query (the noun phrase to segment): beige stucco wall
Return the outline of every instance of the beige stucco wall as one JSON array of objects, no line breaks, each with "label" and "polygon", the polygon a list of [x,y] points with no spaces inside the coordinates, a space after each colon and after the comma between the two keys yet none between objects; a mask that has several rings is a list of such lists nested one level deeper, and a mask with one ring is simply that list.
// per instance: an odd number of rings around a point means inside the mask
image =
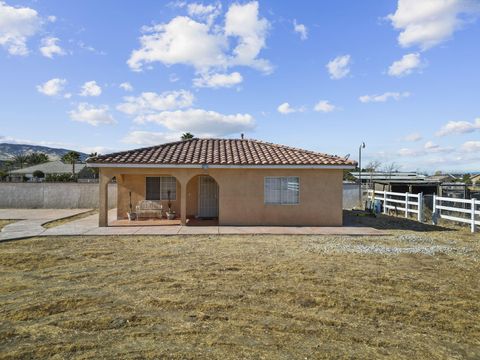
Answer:
[{"label": "beige stucco wall", "polygon": [[[132,191],[132,201],[134,205],[145,197],[145,176],[154,176],[170,175],[177,177],[177,200],[172,202],[172,206],[179,215],[182,211],[182,193],[186,193],[185,206],[187,216],[194,216],[197,210],[197,194],[198,188],[196,175],[210,175],[216,180],[219,186],[219,224],[224,225],[284,225],[337,226],[342,225],[342,205],[343,187],[342,183],[343,171],[336,169],[202,169],[144,169],[122,168],[101,168],[101,174],[108,177],[116,176],[118,184],[118,218],[125,218],[129,205],[128,191]],[[300,180],[300,203],[296,205],[264,205],[264,176],[298,176]]]}]

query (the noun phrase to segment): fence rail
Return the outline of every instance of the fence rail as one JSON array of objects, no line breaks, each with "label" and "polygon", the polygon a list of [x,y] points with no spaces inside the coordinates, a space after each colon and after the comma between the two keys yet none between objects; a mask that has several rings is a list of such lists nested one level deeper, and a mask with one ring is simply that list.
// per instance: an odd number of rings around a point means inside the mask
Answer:
[{"label": "fence rail", "polygon": [[[472,234],[476,231],[477,226],[480,226],[480,201],[474,198],[470,199],[462,199],[446,197],[440,197],[433,194],[433,201],[432,222],[436,225],[440,219],[470,224]],[[368,190],[368,199],[374,202],[376,200],[381,202],[383,209],[383,213],[387,214],[388,210],[402,211],[408,219],[410,213],[417,214],[417,221],[424,222],[424,198],[423,194],[398,193],[394,192]]]},{"label": "fence rail", "polygon": [[[472,233],[476,232],[476,225],[480,226],[480,220],[476,219],[477,214],[480,218],[480,208],[480,201],[474,198],[470,199],[462,199],[443,197],[433,195],[433,223],[437,225],[438,219],[443,219],[470,224]],[[467,214],[469,217],[454,216],[451,213]],[[459,204],[464,207],[451,206],[447,203],[455,204]],[[448,210],[448,214],[444,213]]]},{"label": "fence rail", "polygon": [[[423,194],[400,193],[384,191],[380,191],[368,190],[368,198],[373,202],[376,200],[381,202],[383,209],[383,213],[386,215],[388,210],[400,211],[404,212],[406,218],[408,218],[410,213],[417,214],[417,220],[421,222],[424,219],[423,214],[424,203]],[[396,205],[399,204],[400,206]]]}]

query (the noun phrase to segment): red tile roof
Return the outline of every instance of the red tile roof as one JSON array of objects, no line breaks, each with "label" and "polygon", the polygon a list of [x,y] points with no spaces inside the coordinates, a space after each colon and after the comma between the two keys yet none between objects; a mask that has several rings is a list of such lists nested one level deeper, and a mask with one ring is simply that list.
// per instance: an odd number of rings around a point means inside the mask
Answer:
[{"label": "red tile roof", "polygon": [[149,147],[103,155],[88,159],[87,162],[91,164],[102,164],[177,165],[237,165],[241,166],[250,165],[315,165],[352,166],[356,164],[354,161],[336,156],[250,139],[194,139],[169,143]]}]

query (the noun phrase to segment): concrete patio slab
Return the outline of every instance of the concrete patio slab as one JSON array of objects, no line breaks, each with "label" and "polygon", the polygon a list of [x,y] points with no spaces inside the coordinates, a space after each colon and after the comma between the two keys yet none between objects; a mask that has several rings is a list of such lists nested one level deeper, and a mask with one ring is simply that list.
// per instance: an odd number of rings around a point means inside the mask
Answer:
[{"label": "concrete patio slab", "polygon": [[[87,236],[100,235],[157,235],[161,236],[170,235],[207,235],[230,234],[267,234],[290,235],[385,235],[389,232],[368,227],[345,226],[341,227],[304,227],[260,226],[185,226],[177,225],[141,226],[137,223],[129,227],[127,222],[120,226],[98,227],[98,214],[91,215],[81,219],[76,220],[48,229],[41,227],[44,223],[89,211],[89,209],[66,209],[62,210],[54,209],[0,209],[0,219],[24,219],[5,226],[0,233],[0,241],[4,241],[36,236],[66,236],[83,235]],[[116,219],[116,209],[111,209],[108,214],[110,219]],[[117,220],[112,220],[111,224],[115,224]]]}]

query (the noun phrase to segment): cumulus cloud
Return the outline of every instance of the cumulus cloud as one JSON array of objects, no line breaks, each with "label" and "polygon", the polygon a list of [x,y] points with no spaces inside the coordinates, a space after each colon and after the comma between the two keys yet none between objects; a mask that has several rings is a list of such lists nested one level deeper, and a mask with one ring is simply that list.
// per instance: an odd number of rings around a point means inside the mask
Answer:
[{"label": "cumulus cloud", "polygon": [[174,132],[191,132],[199,136],[205,137],[212,136],[224,136],[229,134],[238,133],[253,129],[255,124],[254,119],[250,114],[238,114],[226,115],[213,111],[209,111],[201,109],[185,109],[187,110],[165,111],[147,115],[142,118],[142,123],[149,122],[161,125]]},{"label": "cumulus cloud", "polygon": [[88,81],[83,84],[79,95],[84,97],[91,96],[93,97],[101,95],[102,91],[101,87],[95,82],[97,81]]},{"label": "cumulus cloud", "polygon": [[41,45],[39,49],[43,56],[47,57],[51,59],[56,55],[60,56],[65,55],[65,51],[57,44],[60,40],[58,38],[52,37],[46,37],[41,40]]},{"label": "cumulus cloud", "polygon": [[206,5],[199,3],[191,3],[187,5],[187,12],[190,17],[197,18],[206,21],[210,26],[216,18],[220,15],[222,7],[220,3]]},{"label": "cumulus cloud", "polygon": [[475,153],[479,154],[480,152],[480,141],[467,141],[461,147],[463,151],[471,153]]},{"label": "cumulus cloud", "polygon": [[388,75],[392,76],[399,77],[405,76],[410,74],[416,69],[421,68],[422,64],[419,53],[411,53],[405,55],[399,60],[392,63],[388,70]]},{"label": "cumulus cloud", "polygon": [[[211,24],[211,22],[197,21],[187,16],[180,16],[173,18],[170,22],[143,28],[144,35],[140,36],[140,48],[133,51],[127,63],[133,71],[141,71],[146,63],[160,62],[166,65],[181,64],[193,66],[200,73],[207,73],[213,69],[224,69],[238,65],[253,67],[267,73],[271,72],[272,68],[267,60],[258,58],[260,51],[264,48],[269,22],[265,19],[259,17],[258,2],[254,1],[244,4],[232,4],[225,15],[224,23]],[[187,7],[192,17],[209,12],[208,6]],[[232,50],[230,44],[235,44]]]},{"label": "cumulus cloud", "polygon": [[299,24],[295,19],[293,22],[294,28],[294,32],[298,33],[300,36],[301,40],[306,40],[308,37],[308,31],[305,25],[303,24]]},{"label": "cumulus cloud", "polygon": [[117,110],[135,117],[136,122],[143,122],[148,115],[153,115],[166,110],[171,110],[189,107],[194,103],[194,96],[191,92],[184,90],[179,90],[177,91],[169,91],[158,94],[154,92],[144,92],[137,96],[132,96],[124,97],[124,102],[117,106]]},{"label": "cumulus cloud", "polygon": [[460,134],[471,133],[477,130],[480,130],[480,118],[478,118],[473,121],[475,122],[459,121],[451,121],[444,125],[436,134],[438,136],[442,136],[456,134]]},{"label": "cumulus cloud", "polygon": [[120,84],[119,87],[124,90],[129,92],[133,91],[133,86],[128,82],[124,82]]},{"label": "cumulus cloud", "polygon": [[350,70],[351,56],[349,55],[342,55],[344,56],[339,56],[329,62],[326,66],[329,73],[331,79],[339,79],[343,78],[349,74]]},{"label": "cumulus cloud", "polygon": [[45,95],[50,96],[55,96],[60,95],[63,91],[67,82],[67,79],[53,78],[40,85],[37,85],[37,91]]},{"label": "cumulus cloud", "polygon": [[403,140],[410,142],[416,142],[421,140],[422,138],[421,134],[417,133],[411,133],[404,137]]},{"label": "cumulus cloud", "polygon": [[322,112],[327,113],[336,110],[336,106],[332,104],[327,100],[321,100],[315,105],[314,110],[318,112]]},{"label": "cumulus cloud", "polygon": [[479,3],[475,1],[465,0],[398,0],[396,12],[387,16],[394,28],[400,31],[398,38],[399,44],[403,47],[418,46],[424,50],[433,47],[450,38],[457,29],[461,28],[468,16],[477,13],[480,9]]},{"label": "cumulus cloud", "polygon": [[125,143],[143,146],[151,146],[160,144],[168,142],[178,141],[181,137],[181,133],[167,133],[161,132],[139,131],[132,131],[125,136],[121,141]]},{"label": "cumulus cloud", "polygon": [[71,120],[81,122],[87,123],[91,125],[96,126],[103,124],[112,124],[116,123],[113,117],[109,112],[109,107],[105,105],[98,106],[94,106],[87,103],[79,103],[76,109],[70,111],[69,114]]},{"label": "cumulus cloud", "polygon": [[287,114],[292,113],[297,111],[296,109],[292,108],[288,102],[285,102],[283,103],[277,107],[277,111],[282,114],[286,115]]},{"label": "cumulus cloud", "polygon": [[231,87],[240,83],[244,80],[242,76],[239,72],[233,72],[229,74],[213,73],[215,74],[201,74],[201,76],[193,80],[194,87],[205,87],[214,88],[227,87]]},{"label": "cumulus cloud", "polygon": [[404,93],[396,92],[386,92],[386,93],[379,95],[364,95],[359,97],[359,101],[363,103],[378,102],[385,102],[391,99],[398,101],[399,100],[410,96],[410,92],[402,92]]}]

